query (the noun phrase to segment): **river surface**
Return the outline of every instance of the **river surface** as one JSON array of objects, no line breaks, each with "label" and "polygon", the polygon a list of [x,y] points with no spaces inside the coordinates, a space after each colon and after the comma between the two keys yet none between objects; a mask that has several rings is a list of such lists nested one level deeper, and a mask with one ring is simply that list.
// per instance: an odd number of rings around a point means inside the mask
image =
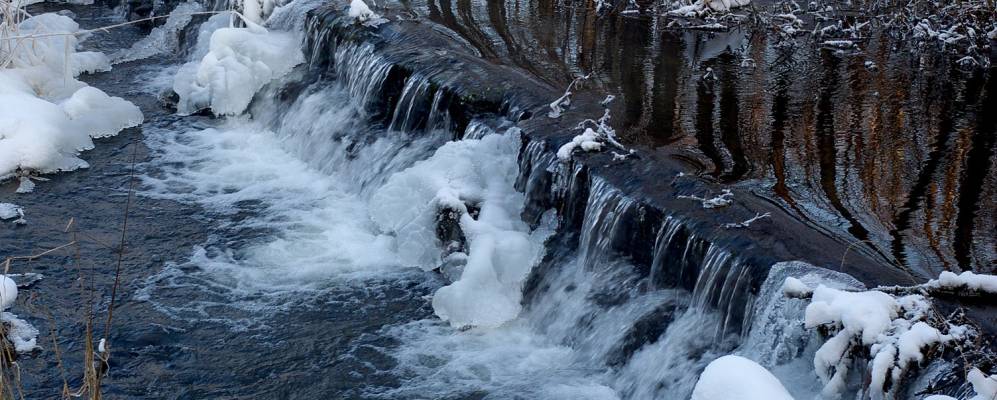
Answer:
[{"label": "river surface", "polygon": [[[543,274],[522,316],[498,329],[455,329],[432,315],[431,295],[448,281],[398,254],[389,237],[374,221],[385,207],[373,199],[378,190],[395,183],[406,169],[433,156],[454,133],[432,129],[417,134],[371,122],[364,100],[334,76],[312,74],[303,67],[263,90],[252,107],[253,119],[175,115],[159,98],[187,54],[179,52],[116,65],[113,71],[83,78],[92,85],[140,105],[147,119],[144,125],[98,141],[96,149],[83,153],[91,168],[54,176],[29,195],[14,194],[15,184],[0,186],[0,199],[25,206],[28,226],[0,228],[0,254],[27,254],[72,241],[64,226],[73,217],[81,245],[79,258],[67,250],[17,267],[46,275],[19,304],[20,314],[41,330],[41,352],[21,359],[26,398],[57,398],[63,380],[53,349],[58,343],[70,387],[80,386],[82,321],[92,297],[99,317],[105,315],[111,288],[114,253],[133,172],[140,183],[130,211],[122,283],[110,335],[112,358],[103,391],[108,398],[559,399],[685,399],[708,361],[732,351],[776,358],[763,339],[730,325],[730,313],[702,307],[711,296],[730,296],[726,280],[722,292],[679,289],[646,290],[649,277],[628,273],[630,260],[602,257],[599,236],[615,229],[614,211],[628,207],[595,182],[580,232],[552,234],[552,221],[542,222],[533,235],[548,241]],[[722,182],[753,182],[799,211],[800,217],[839,227],[859,240],[871,240],[883,256],[921,272],[958,266],[993,270],[994,190],[993,138],[994,81],[987,73],[934,68],[930,74],[896,66],[910,61],[885,49],[868,53],[881,68],[870,72],[860,59],[810,50],[784,56],[760,39],[733,33],[702,38],[656,28],[654,19],[618,17],[599,22],[570,13],[535,40],[501,29],[512,8],[500,1],[481,9],[447,5],[426,15],[477,43],[488,58],[520,66],[553,85],[565,85],[571,74],[600,68],[593,92],[619,95],[621,133],[631,142],[695,153],[701,173]],[[782,363],[777,373],[801,399],[818,389],[806,357]],[[515,167],[519,140],[501,132],[482,142],[495,146],[486,161]],[[128,47],[145,33],[126,27],[113,35],[97,34],[85,44],[109,53]],[[726,249],[702,249],[704,270],[722,265],[733,292],[742,281]],[[100,26],[119,20],[113,12],[98,6],[73,6],[82,26]],[[578,23],[590,25],[578,44],[560,45]],[[537,22],[542,8],[530,7],[514,20]],[[696,79],[707,66],[718,74],[713,84]],[[742,54],[752,54],[759,67],[741,69]],[[794,351],[814,351],[804,339]],[[480,42],[492,32],[505,39]],[[79,288],[91,282],[96,295]]]}]

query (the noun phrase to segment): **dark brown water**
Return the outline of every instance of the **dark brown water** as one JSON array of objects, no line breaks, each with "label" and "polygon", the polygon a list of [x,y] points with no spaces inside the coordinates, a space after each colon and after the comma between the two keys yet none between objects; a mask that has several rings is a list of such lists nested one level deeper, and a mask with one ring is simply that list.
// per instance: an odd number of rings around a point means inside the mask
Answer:
[{"label": "dark brown water", "polygon": [[491,61],[520,68],[556,87],[566,87],[575,76],[594,74],[582,87],[592,102],[615,94],[614,125],[627,142],[648,146],[692,161],[698,173],[724,183],[749,185],[805,220],[833,229],[880,254],[884,260],[928,277],[942,270],[997,270],[997,235],[995,138],[997,134],[997,80],[993,70],[963,69],[953,64],[953,56],[930,48],[918,51],[878,33],[863,40],[855,52],[821,48],[805,35],[788,44],[764,30],[747,26],[720,33],[671,29],[669,17],[634,14],[601,16],[589,5],[568,6],[549,0],[498,1],[434,0],[404,3],[405,13],[446,27]]}]

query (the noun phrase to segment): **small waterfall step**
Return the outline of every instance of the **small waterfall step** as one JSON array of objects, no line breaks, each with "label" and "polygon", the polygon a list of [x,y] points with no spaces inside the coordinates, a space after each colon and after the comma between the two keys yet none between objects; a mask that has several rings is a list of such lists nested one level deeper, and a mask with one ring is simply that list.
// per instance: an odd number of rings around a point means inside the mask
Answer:
[{"label": "small waterfall step", "polygon": [[[450,132],[479,132],[479,120],[514,121],[524,132],[517,189],[526,194],[527,202],[523,219],[536,226],[544,210],[558,209],[563,243],[579,246],[581,253],[608,252],[628,258],[640,275],[647,277],[656,288],[678,287],[692,292],[694,305],[721,309],[726,318],[723,331],[741,329],[750,310],[750,299],[767,275],[768,268],[779,261],[798,260],[851,275],[869,286],[903,284],[926,280],[892,265],[878,255],[832,234],[829,230],[805,222],[743,185],[731,188],[736,196],[729,207],[708,209],[682,196],[703,196],[720,193],[723,187],[690,174],[691,165],[663,150],[636,146],[634,155],[621,160],[606,152],[577,154],[566,163],[555,156],[557,149],[578,134],[578,122],[601,115],[603,109],[598,100],[580,98],[558,119],[545,116],[549,102],[561,95],[561,90],[533,78],[528,73],[490,63],[473,49],[431,22],[401,19],[370,28],[353,22],[339,6],[325,6],[309,13],[306,24],[306,55],[312,68],[334,74],[348,84],[352,95],[362,98],[374,119],[380,119],[386,127],[411,132],[430,125],[449,124]],[[723,224],[740,222],[766,212],[772,216],[747,228],[723,228]],[[436,115],[446,115],[444,123]]]}]

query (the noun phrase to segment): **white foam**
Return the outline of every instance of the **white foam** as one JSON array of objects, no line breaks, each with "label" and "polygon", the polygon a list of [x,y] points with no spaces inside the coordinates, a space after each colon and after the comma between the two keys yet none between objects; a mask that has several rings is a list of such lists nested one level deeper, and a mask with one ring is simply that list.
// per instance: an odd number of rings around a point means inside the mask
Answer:
[{"label": "white foam", "polygon": [[457,333],[449,325],[433,320],[422,320],[389,329],[386,334],[401,341],[402,347],[390,350],[399,365],[393,372],[404,378],[401,387],[376,393],[379,398],[460,398],[469,394],[485,392],[492,398],[593,399],[620,399],[608,385],[608,378],[601,370],[585,363],[571,347],[559,344],[520,321],[511,323],[496,329],[474,329]]},{"label": "white foam", "polygon": [[265,286],[307,285],[317,279],[340,275],[369,275],[399,264],[391,247],[393,239],[378,232],[370,221],[365,203],[356,195],[343,191],[335,178],[318,172],[283,149],[274,133],[245,122],[233,121],[223,127],[183,133],[159,132],[147,136],[163,165],[164,176],[144,178],[151,195],[199,204],[216,213],[231,214],[239,212],[244,202],[257,202],[258,206],[249,212],[255,216],[235,223],[228,229],[259,229],[274,232],[267,240],[232,250],[231,261],[219,256],[207,267],[217,272],[236,277],[239,283]]}]

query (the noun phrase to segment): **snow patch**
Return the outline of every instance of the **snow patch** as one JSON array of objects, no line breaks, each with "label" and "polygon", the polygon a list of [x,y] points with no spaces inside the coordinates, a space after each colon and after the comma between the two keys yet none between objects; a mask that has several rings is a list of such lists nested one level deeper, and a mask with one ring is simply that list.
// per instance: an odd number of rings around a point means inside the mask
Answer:
[{"label": "snow patch", "polygon": [[799,279],[792,277],[787,277],[782,286],[782,291],[785,296],[795,298],[809,296],[813,293],[813,289],[808,286]]},{"label": "snow patch", "polygon": [[711,12],[722,13],[729,12],[734,9],[746,6],[751,3],[751,0],[698,0],[692,4],[680,7],[668,13],[672,15],[686,17],[696,17],[704,15]]}]

